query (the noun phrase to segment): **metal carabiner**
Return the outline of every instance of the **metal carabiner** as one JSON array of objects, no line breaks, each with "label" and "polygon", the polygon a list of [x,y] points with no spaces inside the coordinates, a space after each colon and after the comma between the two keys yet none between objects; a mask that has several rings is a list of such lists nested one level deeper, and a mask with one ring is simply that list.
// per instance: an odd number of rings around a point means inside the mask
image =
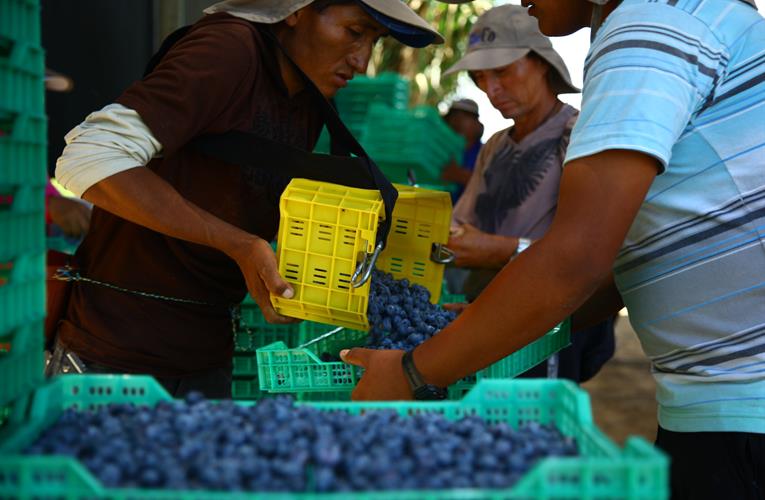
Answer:
[{"label": "metal carabiner", "polygon": [[383,243],[379,242],[372,254],[366,254],[364,260],[359,265],[353,275],[351,282],[353,288],[358,288],[364,285],[370,278],[379,256],[383,249]]},{"label": "metal carabiner", "polygon": [[440,264],[449,264],[455,261],[456,255],[453,251],[448,248],[443,244],[439,243],[434,243],[432,246],[430,258],[433,262]]}]

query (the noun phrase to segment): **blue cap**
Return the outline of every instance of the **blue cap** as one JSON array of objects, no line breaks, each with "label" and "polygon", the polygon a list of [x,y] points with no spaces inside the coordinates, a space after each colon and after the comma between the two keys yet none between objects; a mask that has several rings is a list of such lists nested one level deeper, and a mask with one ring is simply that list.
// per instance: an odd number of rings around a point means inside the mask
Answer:
[{"label": "blue cap", "polygon": [[408,46],[415,48],[420,48],[425,47],[433,43],[438,43],[438,38],[433,32],[408,24],[402,22],[384,14],[366,4],[364,1],[358,1],[364,10],[379,23],[388,29],[391,36],[400,42]]}]

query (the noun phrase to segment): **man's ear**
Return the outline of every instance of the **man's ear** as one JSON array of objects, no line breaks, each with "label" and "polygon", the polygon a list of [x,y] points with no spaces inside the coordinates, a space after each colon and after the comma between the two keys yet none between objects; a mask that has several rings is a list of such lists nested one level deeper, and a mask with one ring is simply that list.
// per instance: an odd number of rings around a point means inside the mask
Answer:
[{"label": "man's ear", "polygon": [[283,20],[283,21],[287,27],[293,28],[297,25],[302,15],[302,10],[304,9],[299,9],[299,10],[291,14]]}]

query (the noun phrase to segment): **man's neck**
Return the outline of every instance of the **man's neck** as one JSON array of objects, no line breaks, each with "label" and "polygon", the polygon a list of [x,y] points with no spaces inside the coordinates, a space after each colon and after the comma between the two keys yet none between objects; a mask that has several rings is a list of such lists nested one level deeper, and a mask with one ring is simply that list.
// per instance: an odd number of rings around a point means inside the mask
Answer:
[{"label": "man's neck", "polygon": [[591,41],[594,39],[599,29],[611,13],[618,7],[622,0],[612,0],[604,5],[596,5],[592,6],[591,36]]},{"label": "man's neck", "polygon": [[293,65],[291,61],[288,60],[282,50],[277,50],[276,54],[281,76],[287,90],[289,97],[292,97],[301,91],[304,87],[305,83]]},{"label": "man's neck", "polygon": [[552,117],[562,104],[554,94],[550,93],[543,97],[539,104],[530,112],[520,117],[514,118],[514,124],[511,134],[512,138],[518,143],[538,128],[545,122]]}]

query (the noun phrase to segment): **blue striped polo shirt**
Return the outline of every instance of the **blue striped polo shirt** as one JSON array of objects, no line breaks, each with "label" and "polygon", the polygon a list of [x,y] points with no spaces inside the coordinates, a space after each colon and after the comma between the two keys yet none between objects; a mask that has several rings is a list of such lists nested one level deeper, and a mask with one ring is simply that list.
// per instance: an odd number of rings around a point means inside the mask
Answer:
[{"label": "blue striped polo shirt", "polygon": [[625,0],[605,21],[586,59],[582,114],[572,133],[566,161],[613,149],[639,150],[658,159],[663,169],[652,185],[614,265],[615,279],[656,377],[660,426],[678,432],[729,431],[765,433],[765,20],[754,8],[738,0]]}]

